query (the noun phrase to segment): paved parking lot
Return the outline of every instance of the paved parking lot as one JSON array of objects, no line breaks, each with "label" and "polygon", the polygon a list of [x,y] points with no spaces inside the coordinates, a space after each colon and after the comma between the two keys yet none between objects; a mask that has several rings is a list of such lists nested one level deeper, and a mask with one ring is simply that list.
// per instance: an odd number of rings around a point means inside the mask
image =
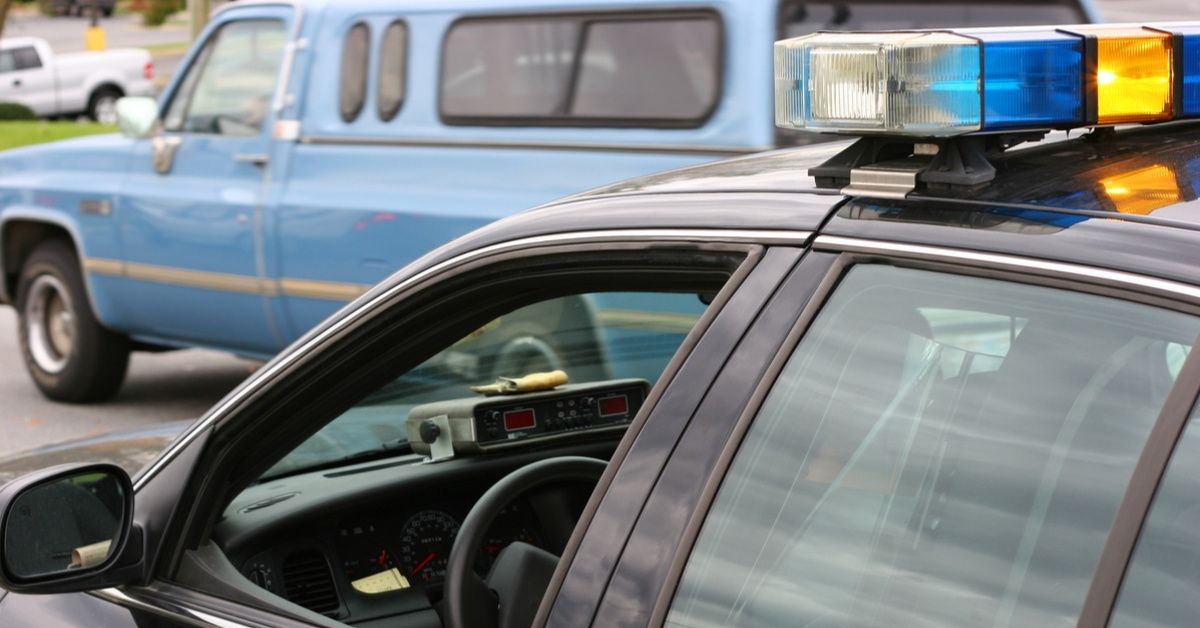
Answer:
[{"label": "paved parking lot", "polygon": [[[17,348],[14,310],[0,306],[0,455],[45,444],[117,430],[198,416],[253,370],[257,364],[219,353],[195,350],[153,355],[135,354],[128,380],[115,401],[89,406],[76,406],[48,402],[40,396],[24,371]],[[1098,3],[1109,21],[1144,21],[1194,18],[1200,15],[1200,0],[1106,0]],[[28,15],[10,20],[6,35],[36,35],[50,38],[55,48],[65,52],[82,47],[82,29],[87,21],[76,18],[52,19]],[[174,25],[158,30],[141,29],[135,16],[119,16],[105,22],[110,46],[148,46],[186,40],[186,30]]]},{"label": "paved parking lot", "polygon": [[210,351],[191,350],[157,354],[134,354],[128,379],[116,399],[106,403],[87,406],[53,403],[42,398],[24,370],[17,345],[15,311],[9,307],[0,307],[0,456],[46,444],[151,424],[196,417],[252,372],[257,363]]}]

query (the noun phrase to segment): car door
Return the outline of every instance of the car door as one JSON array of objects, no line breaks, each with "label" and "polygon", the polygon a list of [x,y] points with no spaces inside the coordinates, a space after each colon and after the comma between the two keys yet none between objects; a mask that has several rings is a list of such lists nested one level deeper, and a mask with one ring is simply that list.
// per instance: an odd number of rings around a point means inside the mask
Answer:
[{"label": "car door", "polygon": [[21,103],[29,107],[39,116],[49,116],[58,113],[56,88],[53,70],[45,64],[36,47],[32,45],[21,45],[0,51],[0,99]]},{"label": "car door", "polygon": [[282,344],[263,301],[274,293],[274,283],[265,276],[262,243],[262,197],[271,127],[271,106],[293,15],[289,8],[266,6],[233,12],[210,28],[185,67],[186,71],[163,102],[161,135],[136,142],[130,173],[121,189],[115,213],[120,222],[125,268],[121,303],[127,305],[131,327],[141,335],[217,347],[250,354],[272,354]]},{"label": "car door", "polygon": [[[766,625],[1100,625],[1106,621],[1139,526],[1173,440],[1196,398],[1197,341],[1200,321],[1186,302],[1193,290],[1163,282],[1156,297],[1145,296],[1145,281],[1135,277],[1101,282],[1090,269],[1062,264],[1033,275],[959,251],[922,246],[920,253],[889,245],[820,237],[801,268],[836,253],[812,306],[800,310],[748,401],[709,416],[734,424],[720,449],[699,459],[672,456],[586,616],[568,614],[573,564],[545,625],[761,626]],[[1125,621],[1187,613],[1186,607],[1156,608],[1152,561],[1125,603]],[[1157,544],[1143,551],[1161,561],[1162,537],[1177,542],[1183,528],[1159,525]],[[1162,506],[1174,525],[1193,502],[1175,490],[1174,503]],[[683,471],[707,465],[714,470],[683,484]]]}]

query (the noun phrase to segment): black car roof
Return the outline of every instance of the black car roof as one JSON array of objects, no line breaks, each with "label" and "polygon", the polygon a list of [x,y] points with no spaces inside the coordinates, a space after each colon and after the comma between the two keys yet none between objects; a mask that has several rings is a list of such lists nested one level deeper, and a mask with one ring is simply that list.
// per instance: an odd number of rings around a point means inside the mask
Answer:
[{"label": "black car roof", "polygon": [[[499,220],[434,251],[410,268],[424,267],[479,248],[523,238],[577,231],[637,229],[683,229],[792,230],[958,247],[1086,264],[1200,284],[1200,205],[1200,125],[1199,121],[1131,127],[1097,137],[1082,133],[1057,133],[1041,142],[1025,144],[995,159],[996,179],[982,189],[939,196],[918,192],[903,200],[846,197],[837,190],[818,189],[807,171],[846,147],[846,141],[778,150],[665,172],[605,186]],[[407,274],[402,271],[385,285]]]}]

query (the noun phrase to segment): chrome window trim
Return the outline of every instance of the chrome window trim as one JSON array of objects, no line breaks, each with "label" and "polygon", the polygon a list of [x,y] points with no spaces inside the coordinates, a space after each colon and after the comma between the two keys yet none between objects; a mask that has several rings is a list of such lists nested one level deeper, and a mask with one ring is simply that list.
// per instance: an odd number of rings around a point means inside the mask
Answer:
[{"label": "chrome window trim", "polygon": [[1019,271],[1035,271],[1045,275],[1081,279],[1104,285],[1116,285],[1137,292],[1168,296],[1175,298],[1182,297],[1194,303],[1200,303],[1200,287],[1155,277],[1085,265],[1041,259],[936,246],[908,244],[896,242],[854,238],[829,235],[818,235],[811,246],[820,250],[883,254],[901,257],[950,261],[967,261],[975,265]]},{"label": "chrome window trim", "polygon": [[167,615],[193,625],[200,627],[233,628],[254,628],[249,624],[241,623],[218,617],[209,613],[179,605],[175,605],[170,607],[153,604],[136,599],[116,588],[107,588],[88,592],[93,596],[115,604],[160,615]]},{"label": "chrome window trim", "polygon": [[244,386],[221,401],[187,429],[134,480],[134,492],[138,491],[204,431],[281,371],[295,363],[334,335],[374,312],[397,294],[447,269],[482,258],[516,249],[565,244],[584,244],[615,240],[636,241],[724,242],[804,246],[811,238],[814,232],[798,230],[675,229],[612,229],[542,235],[501,242],[463,253],[433,265],[374,295],[367,294],[365,302],[354,302],[355,307],[325,329],[302,344],[272,360],[250,377]]}]

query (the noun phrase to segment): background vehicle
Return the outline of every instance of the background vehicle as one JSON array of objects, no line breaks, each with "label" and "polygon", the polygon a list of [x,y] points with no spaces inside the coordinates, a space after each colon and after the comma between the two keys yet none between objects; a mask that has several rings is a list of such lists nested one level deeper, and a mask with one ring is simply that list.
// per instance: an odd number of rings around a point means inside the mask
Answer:
[{"label": "background vehicle", "polygon": [[72,15],[81,16],[88,15],[94,6],[98,7],[104,17],[108,17],[112,16],[116,6],[116,0],[52,0],[51,6],[55,12],[65,15]]},{"label": "background vehicle", "polygon": [[[47,338],[25,361],[38,386],[52,398],[78,401],[105,398],[119,387],[130,349],[202,346],[258,357],[270,356],[373,283],[440,243],[517,210],[616,180],[771,147],[779,140],[771,115],[770,43],[781,30],[814,29],[846,19],[843,3],[826,18],[774,0],[688,0],[670,5],[612,0],[520,0],[499,11],[493,3],[306,2],[230,4],[218,12],[156,107],[143,101],[127,126],[132,136],[95,138],[16,151],[0,157],[0,297],[19,306],[25,339]],[[1079,21],[1092,17],[1083,4],[1020,2],[1021,12],[972,10],[970,18]],[[45,306],[79,324],[34,326],[24,295],[44,274]],[[34,272],[30,262],[43,246],[42,265]],[[933,20],[940,13],[923,9],[912,14]],[[866,2],[863,15],[877,15],[877,6]],[[956,8],[945,19],[965,16]]]},{"label": "background vehicle", "polygon": [[95,120],[111,124],[116,122],[115,103],[122,96],[149,96],[154,94],[152,59],[147,51],[138,49],[119,49],[97,52],[54,54],[45,41],[33,36],[0,39],[0,101],[17,102],[27,106],[40,116],[86,115]]}]

